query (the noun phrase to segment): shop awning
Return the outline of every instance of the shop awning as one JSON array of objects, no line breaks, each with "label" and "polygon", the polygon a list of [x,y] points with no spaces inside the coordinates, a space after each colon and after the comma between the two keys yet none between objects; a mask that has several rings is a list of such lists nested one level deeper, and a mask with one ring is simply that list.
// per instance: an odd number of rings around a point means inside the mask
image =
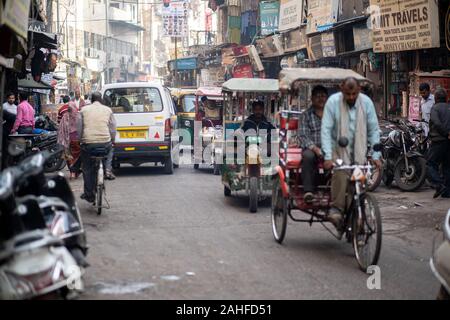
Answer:
[{"label": "shop awning", "polygon": [[33,37],[33,41],[34,45],[44,48],[51,49],[58,49],[58,43],[57,36],[56,34],[38,31],[29,31],[29,38]]},{"label": "shop awning", "polygon": [[48,90],[52,89],[52,87],[48,85],[41,82],[37,82],[30,77],[28,75],[27,78],[18,80],[18,85],[19,89],[31,89]]}]

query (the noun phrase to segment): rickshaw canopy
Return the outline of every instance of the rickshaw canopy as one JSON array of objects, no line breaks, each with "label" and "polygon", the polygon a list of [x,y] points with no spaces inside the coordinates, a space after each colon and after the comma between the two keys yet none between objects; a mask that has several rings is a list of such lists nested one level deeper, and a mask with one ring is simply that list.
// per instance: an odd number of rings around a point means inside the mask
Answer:
[{"label": "rickshaw canopy", "polygon": [[199,88],[198,88],[195,94],[198,96],[217,97],[221,97],[222,95],[222,88],[218,87],[201,87]]},{"label": "rickshaw canopy", "polygon": [[171,95],[177,98],[179,98],[186,95],[195,95],[196,91],[197,91],[196,89],[182,88],[171,89]]},{"label": "rickshaw canopy", "polygon": [[267,79],[245,78],[234,78],[229,80],[223,84],[222,89],[225,92],[240,92],[263,93],[275,93],[279,92],[279,81],[275,79]]},{"label": "rickshaw canopy", "polygon": [[289,91],[292,87],[295,82],[300,81],[308,83],[306,84],[323,83],[339,83],[350,77],[354,78],[361,83],[365,82],[367,83],[371,83],[371,81],[354,71],[349,69],[335,68],[327,68],[323,67],[321,68],[289,68],[283,69],[280,73],[280,88],[284,91]]}]

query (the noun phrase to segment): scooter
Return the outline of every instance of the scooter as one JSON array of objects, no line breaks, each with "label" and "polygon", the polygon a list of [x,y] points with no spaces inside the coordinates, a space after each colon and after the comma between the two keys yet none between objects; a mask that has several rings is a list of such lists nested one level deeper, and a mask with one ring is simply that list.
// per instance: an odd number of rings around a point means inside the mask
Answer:
[{"label": "scooter", "polygon": [[0,299],[16,300],[21,299],[33,299],[57,293],[63,298],[72,298],[84,289],[81,277],[83,273],[60,239],[52,235],[47,228],[36,197],[32,196],[26,196],[22,198],[16,198],[14,191],[17,186],[17,182],[23,178],[23,171],[17,168],[12,168],[4,171],[0,176],[0,293]]},{"label": "scooter", "polygon": [[63,174],[59,173],[51,178],[46,177],[43,169],[47,161],[53,158],[52,154],[45,152],[36,155],[24,161],[21,165],[25,178],[20,183],[17,193],[19,196],[32,195],[36,196],[40,209],[42,212],[47,226],[53,235],[62,240],[67,248],[74,257],[80,267],[85,268],[89,266],[85,258],[88,250],[85,232],[80,212],[74,196],[69,184]]},{"label": "scooter", "polygon": [[450,300],[450,209],[446,216],[443,227],[444,239],[437,249],[433,246],[435,248],[431,259],[430,260],[430,266],[433,273],[439,281],[441,285],[437,298],[439,300]]}]

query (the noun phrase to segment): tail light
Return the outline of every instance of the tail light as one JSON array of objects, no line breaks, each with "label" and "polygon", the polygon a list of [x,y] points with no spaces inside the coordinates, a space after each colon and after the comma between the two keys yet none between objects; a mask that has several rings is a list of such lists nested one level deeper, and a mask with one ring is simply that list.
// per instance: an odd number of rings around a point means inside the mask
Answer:
[{"label": "tail light", "polygon": [[167,119],[165,122],[165,134],[166,138],[167,136],[171,136],[172,132],[171,121],[171,119]]}]

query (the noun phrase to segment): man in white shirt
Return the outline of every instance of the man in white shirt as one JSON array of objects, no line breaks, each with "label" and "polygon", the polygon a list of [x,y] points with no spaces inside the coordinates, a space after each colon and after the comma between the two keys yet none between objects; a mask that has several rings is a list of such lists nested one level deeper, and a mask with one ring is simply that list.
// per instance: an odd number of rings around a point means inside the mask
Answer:
[{"label": "man in white shirt", "polygon": [[76,105],[78,110],[80,110],[86,105],[84,100],[81,96],[81,92],[80,89],[76,89],[75,93],[75,97],[73,101],[74,101]]},{"label": "man in white shirt", "polygon": [[422,96],[421,107],[421,114],[422,120],[426,121],[426,123],[423,123],[423,127],[425,135],[428,136],[429,132],[429,125],[431,114],[431,110],[432,108],[435,104],[435,100],[434,95],[431,94],[430,84],[426,83],[422,83],[420,86],[419,91],[420,89],[420,95]]},{"label": "man in white shirt", "polygon": [[16,116],[17,116],[17,105],[15,105],[15,102],[16,98],[14,93],[9,93],[7,96],[7,100],[3,105],[3,110],[8,112]]}]

